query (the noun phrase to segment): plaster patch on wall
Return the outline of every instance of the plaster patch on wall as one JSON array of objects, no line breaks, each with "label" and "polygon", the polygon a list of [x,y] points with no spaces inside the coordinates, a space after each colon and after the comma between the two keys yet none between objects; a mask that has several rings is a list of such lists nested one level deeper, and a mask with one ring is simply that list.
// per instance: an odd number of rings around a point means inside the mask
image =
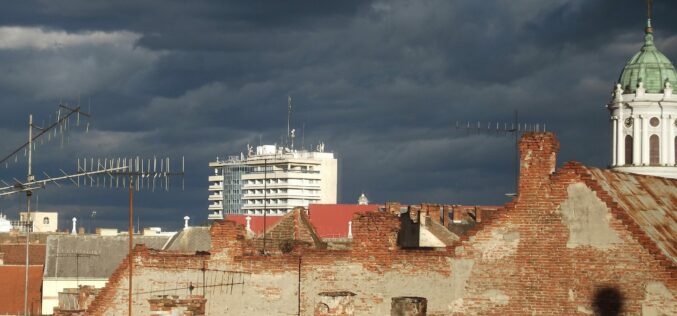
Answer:
[{"label": "plaster patch on wall", "polygon": [[487,298],[492,303],[496,305],[507,305],[509,301],[509,297],[502,291],[494,289],[492,289],[483,293],[483,296]]},{"label": "plaster patch on wall", "polygon": [[471,274],[474,264],[474,260],[468,259],[448,259],[451,260],[452,272],[454,276],[453,280],[451,297],[453,298],[452,302],[447,307],[450,312],[460,311],[464,309],[464,299],[467,282]]},{"label": "plaster patch on wall", "polygon": [[577,312],[588,315],[593,315],[593,311],[589,308],[584,306],[578,305],[577,308]]},{"label": "plaster patch on wall", "polygon": [[479,311],[486,311],[493,308],[497,306],[503,306],[508,304],[510,300],[510,297],[506,295],[503,291],[495,289],[490,289],[481,294],[482,302],[479,306],[477,305],[471,306],[472,304],[467,305],[463,297],[459,298],[451,302],[448,307],[449,311],[453,312],[468,313],[470,312],[469,308],[475,308],[479,307],[479,310],[473,310],[475,313]]},{"label": "plaster patch on wall", "polygon": [[673,293],[661,282],[650,282],[646,285],[645,292],[645,298],[642,304],[642,315],[650,316],[657,315],[672,315],[677,314],[677,301],[676,301]]},{"label": "plaster patch on wall", "polygon": [[481,254],[481,258],[484,260],[493,261],[501,259],[507,256],[513,255],[516,253],[520,238],[520,232],[510,227],[500,227],[498,228],[494,228],[491,232],[491,237],[487,240],[477,240],[474,246]]},{"label": "plaster patch on wall", "polygon": [[474,260],[468,259],[452,259],[452,265],[453,281],[452,296],[457,298],[465,296],[465,289],[467,281],[470,277],[474,264]]},{"label": "plaster patch on wall", "polygon": [[567,243],[567,248],[574,248],[580,246],[591,246],[600,249],[609,249],[622,242],[618,235],[610,226],[610,221],[611,215],[606,205],[597,197],[595,193],[583,183],[573,183],[567,189],[568,197],[560,206],[562,221],[569,229],[569,237]]},{"label": "plaster patch on wall", "polygon": [[571,302],[575,301],[576,297],[575,291],[573,289],[569,289],[568,292],[568,300]]}]

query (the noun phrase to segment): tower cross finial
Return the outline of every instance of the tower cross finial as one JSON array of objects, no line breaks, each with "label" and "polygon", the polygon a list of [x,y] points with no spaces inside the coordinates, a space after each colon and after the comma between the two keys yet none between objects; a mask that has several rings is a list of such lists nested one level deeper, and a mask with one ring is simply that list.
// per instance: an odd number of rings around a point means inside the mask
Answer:
[{"label": "tower cross finial", "polygon": [[653,29],[651,21],[652,21],[652,15],[653,8],[652,10],[653,4],[653,0],[646,0],[647,2],[647,25],[645,31],[646,34],[650,34],[653,33]]}]

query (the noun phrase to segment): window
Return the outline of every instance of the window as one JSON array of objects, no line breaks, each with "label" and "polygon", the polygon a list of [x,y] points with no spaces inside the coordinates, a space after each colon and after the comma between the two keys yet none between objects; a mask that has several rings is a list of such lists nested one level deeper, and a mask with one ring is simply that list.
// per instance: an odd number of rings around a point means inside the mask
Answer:
[{"label": "window", "polygon": [[50,219],[48,217],[44,217],[43,220],[43,224],[48,225],[50,223]]},{"label": "window", "polygon": [[650,120],[650,125],[653,127],[657,127],[660,123],[660,119],[656,117],[652,117]]},{"label": "window", "polygon": [[626,135],[625,140],[625,164],[628,165],[632,165],[633,163],[633,137],[629,135]]},{"label": "window", "polygon": [[658,165],[660,162],[660,156],[659,139],[658,135],[653,134],[650,138],[649,142],[650,156],[650,165]]}]

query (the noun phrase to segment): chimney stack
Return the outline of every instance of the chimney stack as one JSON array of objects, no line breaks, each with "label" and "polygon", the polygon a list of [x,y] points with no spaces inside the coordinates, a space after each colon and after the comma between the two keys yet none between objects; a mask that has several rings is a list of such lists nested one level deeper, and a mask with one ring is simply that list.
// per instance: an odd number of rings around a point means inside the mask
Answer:
[{"label": "chimney stack", "polygon": [[252,231],[251,226],[251,220],[252,220],[251,216],[248,216],[244,219],[246,219],[246,229],[249,233],[250,232]]},{"label": "chimney stack", "polygon": [[454,206],[452,211],[453,217],[453,223],[461,223],[463,219],[463,212],[465,211],[463,207],[458,205],[456,206]]},{"label": "chimney stack", "polygon": [[548,181],[551,174],[554,173],[556,165],[556,156],[559,150],[559,142],[553,133],[549,132],[528,132],[523,134],[519,142],[520,160],[520,166],[518,195],[525,190],[537,190],[543,183]]}]

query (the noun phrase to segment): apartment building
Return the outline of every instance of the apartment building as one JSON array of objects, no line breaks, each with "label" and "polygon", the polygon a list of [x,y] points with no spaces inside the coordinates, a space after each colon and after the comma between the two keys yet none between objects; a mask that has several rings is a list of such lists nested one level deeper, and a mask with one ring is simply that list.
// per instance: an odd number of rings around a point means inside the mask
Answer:
[{"label": "apartment building", "polygon": [[264,210],[267,215],[283,215],[298,206],[308,207],[309,204],[328,203],[337,203],[337,160],[332,152],[324,152],[324,144],[319,144],[315,151],[295,150],[275,145],[265,145],[248,148],[248,153],[208,163],[215,172],[209,178],[209,219],[221,219],[228,214],[264,215]]}]

